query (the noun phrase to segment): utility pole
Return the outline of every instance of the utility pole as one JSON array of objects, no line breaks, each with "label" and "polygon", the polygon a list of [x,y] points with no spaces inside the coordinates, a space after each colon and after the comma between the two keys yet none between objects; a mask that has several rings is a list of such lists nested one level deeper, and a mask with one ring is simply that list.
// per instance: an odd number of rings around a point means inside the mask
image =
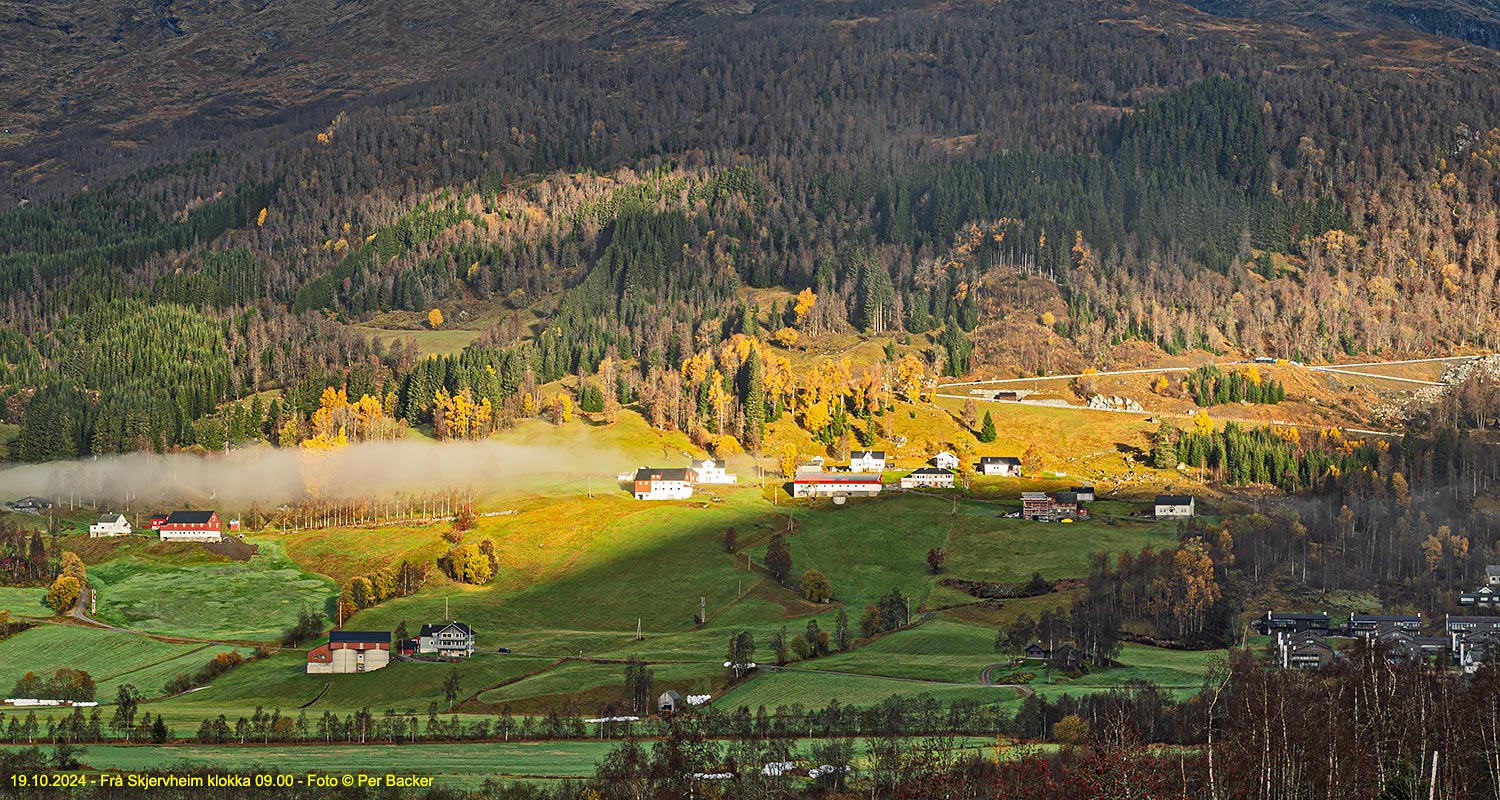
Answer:
[{"label": "utility pole", "polygon": [[700,595],[700,616],[699,614],[700,624],[706,624],[706,597]]},{"label": "utility pole", "polygon": [[638,617],[638,622],[637,626],[636,637],[635,637],[637,641],[643,640],[642,623],[642,619]]}]

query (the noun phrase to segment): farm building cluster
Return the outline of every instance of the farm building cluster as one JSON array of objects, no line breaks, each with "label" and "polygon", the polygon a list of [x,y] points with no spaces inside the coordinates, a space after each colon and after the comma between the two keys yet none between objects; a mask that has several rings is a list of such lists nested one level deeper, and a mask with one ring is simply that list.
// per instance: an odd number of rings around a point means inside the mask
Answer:
[{"label": "farm building cluster", "polygon": [[681,468],[656,468],[641,466],[629,479],[633,484],[633,496],[639,500],[678,500],[691,498],[695,485],[732,485],[738,482],[737,476],[727,472],[724,463],[713,459],[693,460],[690,466]]},{"label": "farm building cluster", "polygon": [[452,661],[468,658],[475,652],[476,634],[470,626],[461,622],[450,621],[436,624],[423,624],[417,636],[393,641],[393,634],[385,631],[331,631],[327,642],[310,650],[306,658],[306,673],[311,674],[347,674],[367,672],[381,669],[388,665],[393,654],[403,657],[430,655]]},{"label": "farm building cluster", "polygon": [[[164,541],[221,542],[226,528],[216,511],[185,511],[151,515],[147,528]],[[132,535],[134,528],[124,515],[116,512],[109,512],[102,515],[88,527],[90,538],[101,538]],[[242,525],[238,519],[230,519],[227,526],[228,531],[237,533]]]}]

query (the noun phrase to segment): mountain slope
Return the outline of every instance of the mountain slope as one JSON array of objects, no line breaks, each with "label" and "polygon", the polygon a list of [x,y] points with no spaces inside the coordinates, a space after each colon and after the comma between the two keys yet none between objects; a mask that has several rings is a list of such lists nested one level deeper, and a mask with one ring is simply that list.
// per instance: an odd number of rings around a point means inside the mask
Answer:
[{"label": "mountain slope", "polygon": [[[712,10],[736,10],[736,3],[659,0],[563,0],[498,4],[467,0],[428,4],[379,0],[166,0],[84,3],[49,0],[0,0],[0,38],[15,57],[0,58],[0,84],[6,87],[7,102],[0,109],[0,150],[35,142],[45,145],[96,126],[106,128],[113,149],[128,149],[175,123],[185,132],[254,118],[322,98],[361,95],[429,80],[472,68],[499,53],[541,41],[575,41],[647,23],[659,12],[674,20]],[[41,156],[60,156],[65,148],[40,149]]]},{"label": "mountain slope", "polygon": [[1290,23],[1309,28],[1348,32],[1417,32],[1457,39],[1493,49],[1500,49],[1500,3],[1491,0],[1326,0],[1188,0],[1192,6],[1215,15]]}]

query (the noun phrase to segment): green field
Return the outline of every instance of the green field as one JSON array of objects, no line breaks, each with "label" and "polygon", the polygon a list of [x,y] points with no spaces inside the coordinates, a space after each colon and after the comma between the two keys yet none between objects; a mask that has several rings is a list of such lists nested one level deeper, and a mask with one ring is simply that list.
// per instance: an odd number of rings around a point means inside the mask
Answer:
[{"label": "green field", "polygon": [[394,342],[410,338],[417,342],[418,352],[422,355],[451,355],[459,353],[481,335],[482,331],[447,328],[436,330],[423,329],[403,330],[378,328],[365,325],[348,326],[353,331],[381,342],[388,347]]},{"label": "green field", "polygon": [[28,617],[49,617],[53,615],[53,610],[45,604],[44,600],[47,590],[43,587],[0,587],[0,610],[9,610],[13,616]]},{"label": "green field", "polygon": [[[148,746],[89,745],[80,758],[86,766],[98,770],[138,771],[176,766],[215,767],[248,772],[320,772],[379,775],[390,773],[436,777],[439,785],[456,788],[477,788],[486,778],[541,780],[592,776],[594,767],[617,743],[605,740],[543,741],[388,745],[242,746]],[[953,750],[992,754],[995,741],[980,737],[964,737],[953,740]],[[814,740],[795,740],[793,755],[805,761]],[[856,765],[862,765],[866,751],[863,740],[855,740]]]},{"label": "green field", "polygon": [[993,512],[988,519],[977,516],[961,517],[953,530],[946,569],[953,575],[973,579],[1006,582],[1025,582],[1037,571],[1047,580],[1072,577],[1085,577],[1088,573],[1090,555],[1101,551],[1116,555],[1121,552],[1138,552],[1148,545],[1158,549],[1175,547],[1178,541],[1176,523],[1127,521],[1116,524],[1098,520],[1069,523],[1048,523],[1002,518]]},{"label": "green field", "polygon": [[[166,713],[170,719],[191,721],[194,728],[200,719],[222,713],[232,716],[251,713],[255,707],[280,708],[285,715],[305,706],[310,715],[321,715],[324,710],[345,714],[367,707],[378,714],[387,710],[425,715],[433,702],[445,710],[442,683],[454,667],[448,664],[397,662],[379,671],[342,675],[307,675],[305,651],[286,650],[270,658],[243,665],[201,691],[152,705],[152,713]],[[483,653],[457,666],[461,677],[461,694],[466,697],[510,680],[550,667],[552,659]]]},{"label": "green field", "polygon": [[82,626],[60,625],[41,625],[0,642],[0,690],[6,690],[27,671],[49,676],[61,666],[88,671],[97,685],[97,697],[102,703],[112,700],[119,684],[133,684],[147,697],[159,696],[165,683],[180,672],[195,672],[218,653],[234,650],[248,656],[248,649],[194,643],[169,644],[138,635]]},{"label": "green field", "polygon": [[204,638],[274,640],[293,622],[304,605],[325,611],[336,594],[336,587],[328,580],[307,572],[289,559],[277,542],[270,540],[252,540],[261,544],[260,553],[249,561],[166,566],[131,555],[89,567],[89,581],[98,593],[96,617],[106,623],[155,634]]}]

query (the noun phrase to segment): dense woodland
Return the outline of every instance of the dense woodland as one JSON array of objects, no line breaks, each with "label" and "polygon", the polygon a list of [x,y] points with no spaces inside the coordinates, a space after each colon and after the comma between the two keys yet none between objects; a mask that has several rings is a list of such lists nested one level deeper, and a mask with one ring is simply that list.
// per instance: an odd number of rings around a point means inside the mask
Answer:
[{"label": "dense woodland", "polygon": [[[1136,338],[1166,349],[1238,347],[1296,358],[1493,345],[1500,328],[1493,301],[1500,223],[1493,171],[1500,165],[1496,88],[1482,62],[1415,72],[1350,63],[1286,64],[1226,37],[1155,35],[1131,25],[1097,25],[1092,4],[1038,3],[934,13],[893,4],[858,20],[827,19],[820,10],[776,3],[749,17],[707,17],[687,25],[681,47],[662,49],[627,38],[604,45],[540,44],[482,70],[363,103],[305,109],[270,131],[224,132],[221,148],[162,163],[61,198],[41,198],[0,215],[0,386],[7,419],[25,426],[17,454],[30,460],[200,443],[194,423],[220,404],[261,391],[368,381],[373,397],[398,396],[397,418],[429,421],[430,374],[413,381],[414,355],[399,345],[385,352],[340,325],[388,309],[414,311],[486,299],[515,308],[483,341],[508,353],[468,357],[507,374],[494,387],[446,381],[496,410],[526,381],[592,374],[610,357],[617,402],[735,333],[795,347],[796,338],[849,329],[925,340],[928,374],[954,374],[1006,358],[1032,373],[1048,369],[1051,349],[973,331],[1048,316],[1050,326],[1086,359],[1105,360],[1111,345]],[[740,300],[744,286],[810,290],[817,302],[755,305]],[[306,402],[257,425],[267,435],[314,411]],[[756,424],[741,377],[734,416]],[[721,425],[743,438],[746,422],[724,418]]]}]

